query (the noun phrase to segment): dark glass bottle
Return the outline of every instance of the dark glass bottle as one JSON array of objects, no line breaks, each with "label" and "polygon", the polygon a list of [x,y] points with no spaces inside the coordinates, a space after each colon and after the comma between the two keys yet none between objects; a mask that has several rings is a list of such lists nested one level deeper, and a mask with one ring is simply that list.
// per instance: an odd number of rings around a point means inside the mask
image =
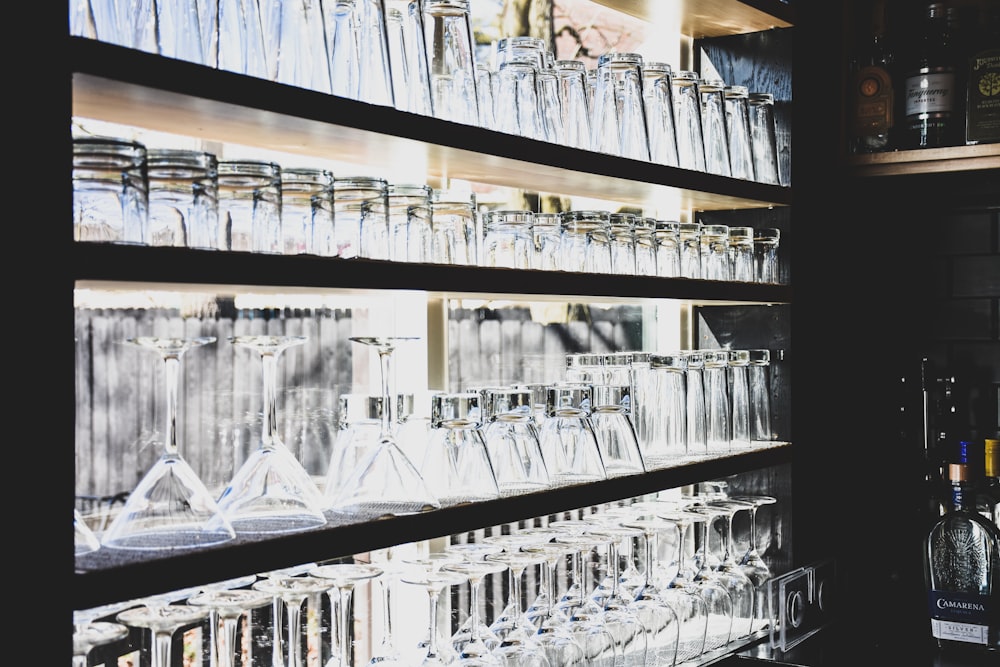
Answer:
[{"label": "dark glass bottle", "polygon": [[887,0],[871,0],[866,19],[860,26],[851,63],[851,94],[849,98],[849,149],[851,153],[866,153],[883,152],[893,149],[895,105],[895,52],[890,42],[887,27]]},{"label": "dark glass bottle", "polygon": [[976,25],[966,72],[966,117],[965,140],[967,144],[995,143],[1000,142],[1000,3],[991,3],[983,7]]},{"label": "dark glass bottle", "polygon": [[960,111],[962,95],[956,88],[960,59],[948,18],[947,4],[943,2],[930,2],[912,32],[915,37],[908,50],[903,71],[903,93],[904,97],[901,142],[900,148],[909,149],[931,148],[964,144],[964,118]]}]

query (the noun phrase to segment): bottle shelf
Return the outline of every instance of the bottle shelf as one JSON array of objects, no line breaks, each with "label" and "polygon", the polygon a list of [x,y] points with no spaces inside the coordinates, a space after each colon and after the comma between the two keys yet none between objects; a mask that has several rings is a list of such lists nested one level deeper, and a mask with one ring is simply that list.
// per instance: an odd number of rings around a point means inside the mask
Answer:
[{"label": "bottle shelf", "polygon": [[1000,144],[981,144],[983,145],[960,146],[888,152],[849,156],[846,161],[854,177],[868,177],[957,172],[1000,169]]},{"label": "bottle shelf", "polygon": [[781,0],[681,0],[677,2],[665,3],[660,0],[595,0],[596,3],[651,23],[660,22],[666,10],[669,16],[680,16],[680,33],[694,38],[728,36],[771,29],[791,27],[794,22],[794,8]]},{"label": "bottle shelf", "polygon": [[414,170],[409,179],[423,182],[429,178],[452,178],[548,193],[602,198],[640,207],[652,207],[659,201],[677,202],[683,210],[721,210],[785,206],[792,203],[792,188],[666,166],[578,149],[415,114],[219,70],[83,38],[67,37],[69,60],[73,65],[72,104],[74,116],[216,141],[363,165],[366,172],[380,169],[397,175],[403,167]]},{"label": "bottle shelf", "polygon": [[680,461],[674,467],[582,485],[564,487],[486,502],[454,506],[414,515],[373,519],[336,520],[317,530],[255,539],[238,537],[233,543],[197,550],[156,552],[100,550],[77,559],[70,604],[73,609],[85,609],[276,569],[299,563],[321,561],[414,541],[460,533],[464,531],[630,498],[741,472],[789,463],[793,457],[791,442],[771,442],[738,453]]}]

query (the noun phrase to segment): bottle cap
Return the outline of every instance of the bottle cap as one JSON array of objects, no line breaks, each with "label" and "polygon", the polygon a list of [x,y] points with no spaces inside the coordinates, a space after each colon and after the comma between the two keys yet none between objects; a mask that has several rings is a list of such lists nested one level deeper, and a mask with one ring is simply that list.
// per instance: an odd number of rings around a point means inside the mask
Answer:
[{"label": "bottle cap", "polygon": [[948,477],[951,481],[958,482],[963,482],[968,480],[968,468],[966,464],[958,463],[951,463],[948,467]]},{"label": "bottle cap", "polygon": [[1000,476],[1000,439],[985,439],[985,461],[984,472],[987,477],[996,477]]}]

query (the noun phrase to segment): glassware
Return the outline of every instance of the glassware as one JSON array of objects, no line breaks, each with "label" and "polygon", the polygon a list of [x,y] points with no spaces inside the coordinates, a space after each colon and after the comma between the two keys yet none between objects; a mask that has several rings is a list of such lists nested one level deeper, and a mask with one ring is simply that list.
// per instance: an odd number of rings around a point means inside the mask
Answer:
[{"label": "glassware", "polygon": [[702,557],[695,559],[695,570],[691,579],[697,587],[707,606],[708,614],[704,651],[708,652],[721,648],[729,643],[732,636],[734,619],[738,609],[745,617],[752,609],[752,587],[746,577],[729,577],[719,578],[711,566],[709,538],[709,526],[713,518],[726,511],[719,508],[702,505],[692,505],[685,511],[699,515],[699,520],[694,521],[697,530],[696,541],[700,543]]},{"label": "glassware", "polygon": [[210,47],[217,35],[217,2],[200,3],[195,0],[184,0],[180,2],[155,3],[156,29],[156,42],[159,55],[192,62],[213,67],[217,64],[217,52]]},{"label": "glassware", "polygon": [[593,403],[590,418],[597,441],[607,478],[644,473],[645,466],[631,419],[631,385],[622,383],[621,377],[617,380],[609,377],[596,380],[592,383]]},{"label": "glassware", "polygon": [[146,171],[146,147],[138,142],[102,137],[79,137],[73,139],[73,219],[74,241],[142,244],[147,242],[148,193]]},{"label": "glassware", "polygon": [[[559,560],[572,552],[575,546],[546,541],[538,543],[522,546],[522,550],[544,556],[541,571],[541,593],[532,605],[535,609],[537,631],[534,636],[534,641],[548,661],[551,667],[561,667],[586,664],[584,650],[566,623],[566,616],[555,603],[556,595],[554,572]],[[530,608],[528,614],[530,619],[532,612]]]},{"label": "glassware", "polygon": [[[733,517],[738,510],[750,510],[752,503],[726,499],[709,501],[709,505],[726,510],[720,516],[723,521],[723,526],[720,532],[723,541],[721,561],[716,565],[716,570],[724,580],[728,578],[732,583],[726,587],[736,592],[733,596],[734,606],[733,629],[733,639],[749,636],[754,630],[755,618],[758,614],[756,585],[752,582],[736,560],[735,547],[732,528]],[[750,597],[748,602],[744,596]]]},{"label": "glassware", "polygon": [[679,231],[680,223],[675,221],[657,220],[655,223],[654,238],[656,246],[656,275],[663,277],[681,277],[681,264]]},{"label": "glassware", "polygon": [[754,236],[754,250],[757,281],[766,284],[778,284],[780,275],[779,270],[778,251],[780,240],[780,230],[776,228],[756,228]]},{"label": "glassware", "polygon": [[323,489],[324,498],[327,504],[331,504],[351,481],[351,476],[361,461],[371,454],[378,445],[381,432],[382,404],[382,397],[365,394],[342,394],[339,399],[339,420],[340,426],[331,454]]},{"label": "glassware", "polygon": [[486,63],[477,62],[475,66],[477,98],[479,117],[479,126],[493,130],[497,130],[496,117],[496,90],[498,85],[494,80],[494,74]]},{"label": "glassware", "polygon": [[390,54],[385,21],[384,0],[333,0],[322,4],[326,34],[326,46],[333,94],[339,96],[378,105],[394,107],[393,83],[390,71]]},{"label": "glassware", "polygon": [[560,215],[561,233],[559,251],[560,255],[559,264],[563,270],[593,273],[611,273],[612,269],[611,251],[609,239],[610,215],[608,211],[589,210],[566,211]]},{"label": "glassware", "polygon": [[707,453],[714,454],[729,452],[732,447],[732,403],[729,390],[729,351],[721,349],[703,351],[704,366],[703,375],[705,395]]},{"label": "glassware", "polygon": [[431,225],[433,240],[433,263],[473,266],[478,264],[476,199],[474,193],[442,190],[434,190],[432,194],[431,209]]},{"label": "glassware", "polygon": [[436,116],[443,119],[476,126],[479,120],[478,99],[476,88],[475,55],[470,17],[470,5],[468,0],[423,0],[422,5],[424,34],[427,53],[433,109]]},{"label": "glassware", "polygon": [[542,563],[543,556],[525,551],[507,550],[500,553],[487,555],[486,560],[504,564],[508,569],[508,595],[505,607],[496,617],[489,629],[501,640],[493,652],[503,665],[511,667],[550,667],[548,660],[533,641],[533,633],[535,628],[527,623],[522,606],[521,583],[526,568]]},{"label": "glassware", "polygon": [[261,368],[264,426],[257,447],[241,465],[219,498],[219,506],[238,533],[253,534],[271,534],[302,531],[326,525],[322,496],[309,474],[281,440],[277,424],[277,358],[289,347],[304,343],[307,338],[300,336],[249,336],[232,336],[229,341],[235,346],[256,352],[261,362]]},{"label": "glassware", "polygon": [[331,635],[330,659],[327,663],[327,667],[335,665],[342,667],[349,667],[354,664],[353,655],[351,623],[352,599],[355,587],[362,582],[379,577],[383,574],[383,570],[373,565],[354,563],[336,563],[324,565],[317,565],[308,571],[309,576],[328,579],[332,585],[328,592],[332,609],[336,611],[336,629]]},{"label": "glassware", "polygon": [[337,256],[344,258],[362,257],[373,259],[389,259],[390,246],[389,223],[388,182],[382,178],[364,177],[335,177],[333,183],[334,226],[337,251]]},{"label": "glassware", "polygon": [[218,164],[215,155],[202,151],[157,148],[147,150],[148,207],[148,243],[154,246],[171,246],[213,250],[219,248],[218,217]]},{"label": "glassware", "polygon": [[518,495],[549,488],[550,479],[541,449],[538,432],[532,416],[531,390],[499,387],[480,389],[484,422],[483,438],[501,496]]},{"label": "glassware", "polygon": [[[499,666],[503,664],[492,652],[484,632],[492,635],[491,631],[482,623],[480,611],[480,599],[482,584],[487,575],[502,572],[506,569],[505,564],[485,559],[469,560],[453,563],[447,563],[442,566],[442,571],[461,574],[468,580],[470,595],[468,625],[469,631],[467,639],[456,646],[459,653],[457,664],[469,667]],[[490,635],[492,646],[499,645],[499,639]]]},{"label": "glassware", "polygon": [[397,109],[423,115],[433,115],[427,59],[427,54],[424,42],[423,20],[419,0],[386,0],[385,4],[387,37],[389,53],[394,103]]},{"label": "glassware", "polygon": [[239,160],[235,161],[221,161],[218,165],[219,223],[220,238],[219,248],[232,251],[281,254],[281,168],[277,163],[257,160]]},{"label": "glassware", "polygon": [[330,69],[324,26],[323,8],[320,2],[313,0],[304,0],[300,2],[283,2],[271,3],[270,8],[274,10],[274,19],[264,20],[266,40],[270,54],[268,58],[273,80],[290,85],[328,94],[332,93]]},{"label": "glassware", "polygon": [[177,399],[181,356],[187,351],[216,341],[215,337],[180,338],[136,337],[125,342],[159,353],[163,363],[163,373],[166,402],[164,410],[163,453],[128,496],[123,508],[102,536],[102,546],[115,548],[151,550],[210,546],[235,539],[234,528],[201,480],[180,453],[177,428]]},{"label": "glassware", "polygon": [[637,53],[607,53],[600,56],[598,60],[594,104],[592,108],[592,148],[597,151],[639,160],[649,160],[649,144],[647,135],[642,82],[642,56]]},{"label": "glassware", "polygon": [[677,71],[672,78],[675,127],[677,139],[678,163],[681,168],[699,171],[706,171],[706,156],[701,107],[701,97],[699,91],[699,77],[696,71]]},{"label": "glassware", "polygon": [[636,275],[657,276],[656,258],[657,250],[657,243],[655,235],[656,225],[656,219],[637,217],[635,223],[634,231],[635,247],[635,257]]},{"label": "glassware", "polygon": [[687,452],[687,356],[680,352],[659,354],[651,354],[649,359],[654,388],[650,393],[656,400],[655,408],[649,410],[651,423],[650,434],[642,457],[650,469],[667,467],[679,461]]},{"label": "glassware", "polygon": [[88,667],[88,661],[91,651],[95,648],[108,645],[125,639],[129,633],[128,627],[120,623],[104,621],[92,621],[83,624],[79,624],[74,627],[73,638],[73,667]]},{"label": "glassware", "polygon": [[217,0],[218,9],[217,68],[263,79],[270,79],[270,71],[267,59],[268,52],[265,43],[265,35],[258,0],[243,2],[239,0]]},{"label": "glassware", "polygon": [[536,82],[538,89],[539,114],[542,130],[542,139],[551,143],[565,144],[560,94],[560,79],[553,66],[554,56],[551,51],[545,50],[543,54],[544,58],[544,63],[537,73]]},{"label": "glassware", "polygon": [[757,181],[772,184],[780,184],[780,174],[779,170],[775,120],[773,107],[774,103],[773,94],[754,92],[748,94],[748,104],[752,154],[754,165],[754,173]]},{"label": "glassware", "polygon": [[703,121],[702,125],[705,150],[706,171],[725,176],[731,176],[730,157],[725,102],[725,83],[720,79],[701,79],[698,86],[701,102]]},{"label": "glassware", "polygon": [[167,605],[145,605],[119,612],[116,617],[116,621],[130,627],[148,629],[152,635],[151,658],[151,667],[172,667],[172,657],[173,635],[182,628],[203,622],[209,615],[209,609],[195,606],[165,604]]},{"label": "glassware", "polygon": [[686,374],[687,422],[686,452],[688,456],[699,456],[708,453],[706,399],[704,375],[705,363],[704,352],[696,350],[683,351],[687,362]]},{"label": "glassware", "polygon": [[729,227],[725,225],[711,224],[703,224],[701,228],[700,243],[701,265],[701,277],[708,280],[730,281],[729,236]]},{"label": "glassware", "polygon": [[480,404],[480,395],[475,392],[442,393],[432,396],[431,428],[423,459],[419,468],[421,476],[442,507],[472,502],[479,502],[498,498],[500,493],[481,429],[483,419]]},{"label": "glassware", "polygon": [[729,231],[729,273],[731,280],[742,282],[752,282],[756,281],[754,251],[754,231],[752,227],[742,226],[730,226]]},{"label": "glassware", "polygon": [[[273,599],[273,612],[272,667],[304,667],[304,658],[301,627],[302,604],[316,595],[327,592],[333,586],[328,579],[316,577],[276,573],[269,574],[253,584],[253,589],[270,594]],[[285,618],[285,631],[287,635],[287,652],[282,651],[282,632],[280,618]],[[287,664],[285,660],[283,655],[287,655]]]},{"label": "glassware", "polygon": [[540,112],[541,107],[538,82],[539,70],[533,59],[523,56],[518,56],[501,63],[497,74],[496,119],[496,129],[502,132],[541,140],[545,139],[544,127]]},{"label": "glassware", "polygon": [[325,169],[303,168],[284,168],[281,173],[281,225],[283,254],[309,254],[331,257],[338,255],[334,237],[333,174]]},{"label": "glassware", "polygon": [[757,513],[760,507],[776,503],[777,499],[771,496],[757,495],[732,495],[729,499],[734,501],[750,503],[749,514],[749,533],[747,549],[741,555],[737,554],[736,558],[742,571],[753,583],[756,593],[755,606],[755,618],[753,626],[754,631],[764,628],[769,622],[772,612],[769,608],[767,590],[767,583],[772,577],[771,569],[758,551]]},{"label": "glassware", "polygon": [[[604,627],[612,636],[615,649],[615,664],[623,664],[627,666],[640,667],[646,665],[647,637],[644,626],[625,597],[620,579],[620,561],[619,544],[626,541],[630,543],[635,538],[642,535],[644,531],[617,523],[616,525],[606,525],[586,531],[592,535],[601,535],[608,538],[606,563],[607,579],[611,585],[605,596],[598,601],[602,609],[601,620]],[[635,598],[629,594],[630,600]]]},{"label": "glassware", "polygon": [[635,237],[636,215],[627,213],[611,213],[609,217],[608,236],[611,253],[611,273],[619,275],[636,275],[636,244]]},{"label": "glassware", "polygon": [[674,524],[678,532],[675,550],[676,568],[675,573],[660,590],[660,596],[674,611],[678,619],[679,627],[676,662],[678,665],[698,657],[705,649],[709,615],[708,607],[697,586],[692,580],[693,574],[687,563],[687,551],[686,534],[689,528],[694,522],[703,519],[699,515],[674,509],[657,512],[658,516]]},{"label": "glassware", "polygon": [[591,146],[591,116],[589,102],[587,95],[586,68],[583,62],[576,60],[558,60],[553,63],[553,70],[558,78],[562,128],[566,145],[588,150]]},{"label": "glassware", "polygon": [[332,504],[331,509],[341,514],[367,516],[385,516],[412,514],[441,508],[440,503],[428,487],[415,466],[400,448],[394,435],[394,422],[391,414],[395,392],[390,390],[390,359],[398,343],[416,339],[411,337],[351,337],[353,342],[374,347],[379,355],[382,390],[382,405],[390,408],[382,411],[381,430],[378,446],[356,467],[347,484]]},{"label": "glassware", "polygon": [[440,642],[438,626],[438,602],[441,594],[447,587],[461,584],[465,581],[465,577],[458,573],[442,571],[439,566],[424,565],[419,572],[401,574],[401,582],[422,587],[427,592],[429,603],[428,626],[428,639],[426,643],[426,652],[417,667],[441,667],[453,663],[452,657],[440,647]]},{"label": "glassware", "polygon": [[672,69],[669,64],[662,62],[644,62],[642,66],[643,88],[643,96],[651,162],[672,166],[679,166],[677,135],[674,122],[674,113],[672,75]]},{"label": "glassware", "polygon": [[252,589],[214,589],[200,592],[189,598],[186,604],[208,609],[212,620],[211,641],[214,658],[212,664],[218,667],[232,667],[236,664],[235,656],[237,652],[237,633],[239,620],[253,609],[270,604],[272,600],[271,594]]},{"label": "glassware", "polygon": [[101,547],[99,539],[93,531],[87,524],[85,519],[79,511],[74,508],[74,528],[75,556],[79,556],[96,551]]},{"label": "glassware", "polygon": [[729,85],[724,88],[724,95],[731,174],[735,178],[754,180],[754,166],[752,156],[749,123],[748,92],[747,86],[735,85]]},{"label": "glassware", "polygon": [[747,370],[750,411],[751,442],[772,441],[774,437],[771,429],[770,400],[770,351],[766,349],[750,349],[749,354],[749,365]]},{"label": "glassware", "polygon": [[682,223],[678,227],[678,235],[680,262],[680,276],[685,278],[700,279],[704,277],[702,264],[701,245],[702,224],[695,222]]},{"label": "glassware", "polygon": [[533,245],[532,228],[535,214],[528,210],[496,210],[483,213],[484,237],[483,245],[484,253],[484,265],[490,267],[502,267],[518,269],[530,269]]},{"label": "glassware", "polygon": [[543,455],[552,483],[556,486],[591,482],[606,479],[607,475],[598,441],[590,418],[592,402],[592,388],[589,384],[565,383],[547,387],[546,416],[541,428],[539,439]]},{"label": "glassware", "polygon": [[389,234],[391,239],[390,248],[390,259],[402,262],[428,262],[430,257],[430,248],[429,225],[426,234],[422,234],[414,227],[411,231],[409,207],[417,206],[425,209],[429,207],[432,190],[427,184],[388,184],[387,189]]},{"label": "glassware", "polygon": [[728,350],[729,382],[729,392],[731,403],[731,423],[730,438],[732,447],[749,447],[751,442],[750,402],[748,373],[750,360],[749,350]]}]

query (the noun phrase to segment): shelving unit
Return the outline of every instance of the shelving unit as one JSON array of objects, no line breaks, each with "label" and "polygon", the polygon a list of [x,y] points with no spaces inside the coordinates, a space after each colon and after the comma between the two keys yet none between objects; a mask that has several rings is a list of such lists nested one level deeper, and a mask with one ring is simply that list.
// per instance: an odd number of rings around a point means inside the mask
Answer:
[{"label": "shelving unit", "polygon": [[[206,139],[355,163],[377,170],[411,162],[420,178],[453,178],[564,195],[602,196],[638,207],[655,207],[658,201],[677,202],[683,210],[724,215],[791,207],[792,188],[751,182],[573,149],[344,99],[65,35],[61,55],[71,95],[72,115]],[[792,305],[793,286],[562,273],[217,252],[182,249],[67,243],[59,270],[57,307],[72,300],[71,289],[211,289],[365,294],[374,290],[419,290],[440,297],[529,297],[545,300],[574,299],[631,303],[675,299],[697,307]],[[644,475],[440,510],[408,517],[336,523],[319,530],[260,540],[241,539],[222,547],[177,554],[95,554],[77,561],[69,596],[69,609],[82,609],[316,560],[321,560],[696,483],[702,480],[776,467],[786,470],[796,457],[792,442],[776,442],[771,446],[712,459],[689,461]],[[688,20],[681,24],[693,39],[792,26],[789,6],[776,0],[682,2]],[[653,18],[654,3],[609,0],[601,4],[643,18]]]}]

